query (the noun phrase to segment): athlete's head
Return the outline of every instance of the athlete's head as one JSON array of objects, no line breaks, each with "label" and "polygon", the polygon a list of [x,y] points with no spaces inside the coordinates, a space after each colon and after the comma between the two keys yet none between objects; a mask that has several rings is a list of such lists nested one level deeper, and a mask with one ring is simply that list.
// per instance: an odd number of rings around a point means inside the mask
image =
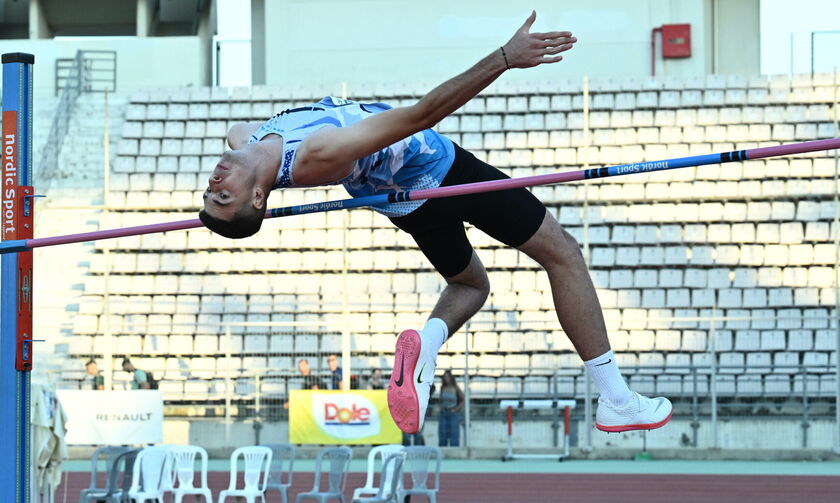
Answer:
[{"label": "athlete's head", "polygon": [[259,186],[253,156],[247,147],[239,150],[229,150],[223,154],[208,180],[208,187],[203,194],[204,208],[198,215],[204,225],[212,231],[223,236],[234,239],[249,237],[259,231],[265,212],[267,195],[263,188]]}]

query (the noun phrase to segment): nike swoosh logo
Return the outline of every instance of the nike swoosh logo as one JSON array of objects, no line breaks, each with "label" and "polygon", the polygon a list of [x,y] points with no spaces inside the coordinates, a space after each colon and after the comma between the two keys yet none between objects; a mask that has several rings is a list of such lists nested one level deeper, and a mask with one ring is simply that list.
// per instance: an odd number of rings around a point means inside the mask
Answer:
[{"label": "nike swoosh logo", "polygon": [[418,384],[422,384],[422,378],[421,380],[423,370],[424,370],[426,364],[424,361],[423,367],[422,365],[419,375],[418,373],[417,382]]},{"label": "nike swoosh logo", "polygon": [[595,366],[597,367],[598,366],[602,366],[610,363],[611,361],[611,359],[610,359],[606,362],[604,362],[600,364],[596,364]]},{"label": "nike swoosh logo", "polygon": [[403,383],[404,371],[404,355],[401,355],[400,373],[399,377],[395,382],[396,386],[401,387]]}]

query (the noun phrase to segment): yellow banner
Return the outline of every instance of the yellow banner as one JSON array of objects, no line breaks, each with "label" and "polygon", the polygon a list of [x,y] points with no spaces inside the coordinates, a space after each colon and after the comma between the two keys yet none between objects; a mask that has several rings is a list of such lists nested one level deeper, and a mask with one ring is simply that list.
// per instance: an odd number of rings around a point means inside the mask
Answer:
[{"label": "yellow banner", "polygon": [[402,435],[389,413],[385,390],[355,390],[346,392],[338,390],[291,390],[290,394],[289,409],[290,418],[289,423],[290,443],[297,444],[376,444],[401,443]]}]

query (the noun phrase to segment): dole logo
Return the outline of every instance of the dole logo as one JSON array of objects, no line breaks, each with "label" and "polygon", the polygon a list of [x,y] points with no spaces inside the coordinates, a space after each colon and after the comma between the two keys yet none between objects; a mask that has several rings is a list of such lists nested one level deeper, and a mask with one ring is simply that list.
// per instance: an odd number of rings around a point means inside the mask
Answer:
[{"label": "dole logo", "polygon": [[370,409],[363,407],[359,408],[357,404],[353,403],[350,409],[341,407],[337,403],[324,403],[324,419],[331,424],[364,425],[369,424],[370,413]]},{"label": "dole logo", "polygon": [[381,422],[377,407],[366,397],[362,395],[348,392],[349,393],[313,393],[312,398],[312,414],[320,429],[330,436],[343,440],[349,440],[373,436],[379,434],[381,429]]}]

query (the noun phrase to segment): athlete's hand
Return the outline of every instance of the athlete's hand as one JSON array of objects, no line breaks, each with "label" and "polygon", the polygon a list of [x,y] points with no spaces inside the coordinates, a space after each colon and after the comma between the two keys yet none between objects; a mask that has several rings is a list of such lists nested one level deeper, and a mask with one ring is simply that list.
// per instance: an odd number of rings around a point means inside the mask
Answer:
[{"label": "athlete's hand", "polygon": [[531,14],[508,42],[503,47],[509,68],[530,68],[541,64],[556,63],[564,58],[558,54],[571,49],[577,40],[571,32],[565,31],[560,32],[528,33],[536,18],[536,12],[532,10]]}]

